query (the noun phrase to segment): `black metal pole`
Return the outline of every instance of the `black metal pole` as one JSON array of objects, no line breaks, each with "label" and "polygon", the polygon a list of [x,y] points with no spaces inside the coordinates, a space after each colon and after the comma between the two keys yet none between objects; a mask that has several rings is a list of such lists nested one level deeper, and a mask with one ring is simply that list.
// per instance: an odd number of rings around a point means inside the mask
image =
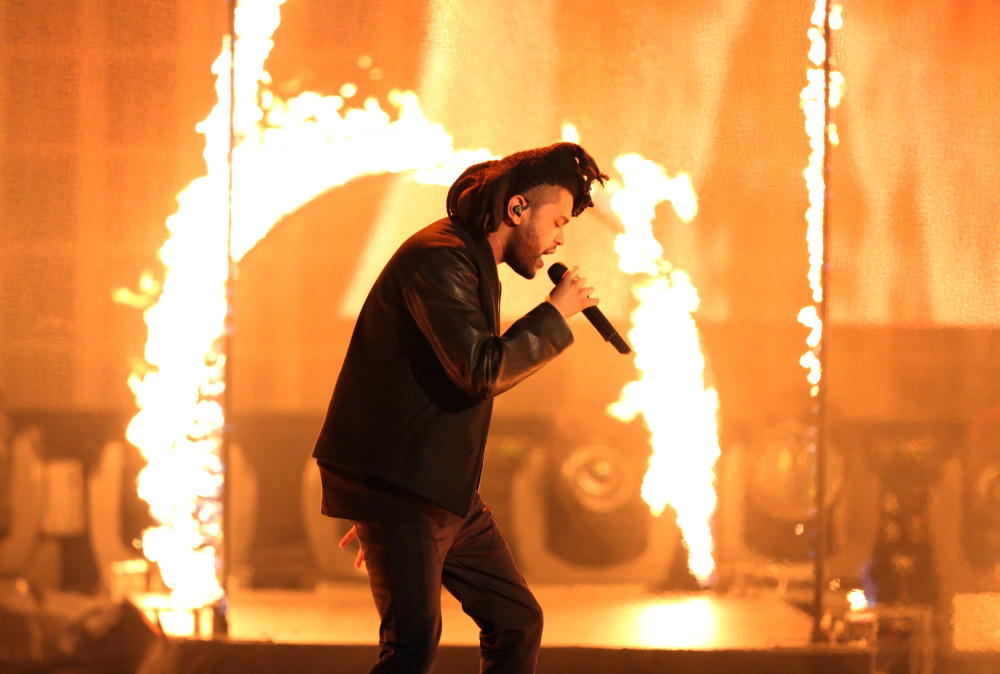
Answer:
[{"label": "black metal pole", "polygon": [[234,155],[236,142],[235,123],[235,62],[236,42],[235,17],[238,0],[228,0],[228,24],[230,59],[229,142],[227,159],[228,169],[227,275],[225,286],[226,310],[223,339],[223,422],[220,441],[220,450],[223,473],[222,490],[221,551],[217,549],[217,554],[221,553],[220,584],[224,596],[213,605],[213,637],[229,636],[228,608],[230,569],[231,565],[230,520],[231,490],[229,486],[231,458],[232,402],[232,347],[235,279],[232,249],[233,215]]},{"label": "black metal pole", "polygon": [[826,510],[827,490],[827,381],[826,356],[829,331],[828,319],[829,291],[828,277],[829,237],[829,209],[828,186],[831,143],[830,138],[831,110],[830,92],[831,86],[831,75],[832,33],[830,21],[830,0],[825,0],[823,32],[824,40],[824,110],[823,143],[824,151],[821,168],[823,177],[822,212],[822,256],[820,274],[821,296],[816,310],[822,327],[818,348],[820,375],[813,409],[815,420],[816,485],[815,498],[816,522],[816,540],[814,566],[814,604],[812,641],[817,642],[828,640],[822,626],[825,609],[826,562],[829,524]]}]

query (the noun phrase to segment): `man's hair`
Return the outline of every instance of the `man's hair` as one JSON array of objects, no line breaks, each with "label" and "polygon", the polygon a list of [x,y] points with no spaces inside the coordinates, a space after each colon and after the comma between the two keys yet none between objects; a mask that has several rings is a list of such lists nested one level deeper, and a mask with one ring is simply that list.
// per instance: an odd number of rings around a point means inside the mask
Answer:
[{"label": "man's hair", "polygon": [[492,160],[471,166],[452,184],[447,197],[447,212],[452,221],[468,230],[479,238],[497,230],[503,220],[509,200],[515,195],[522,194],[540,185],[551,185],[566,188],[573,196],[573,217],[577,216],[593,204],[590,193],[592,184],[596,179],[603,185],[608,176],[602,173],[593,158],[578,144],[562,142],[546,147],[518,152],[498,160]]}]

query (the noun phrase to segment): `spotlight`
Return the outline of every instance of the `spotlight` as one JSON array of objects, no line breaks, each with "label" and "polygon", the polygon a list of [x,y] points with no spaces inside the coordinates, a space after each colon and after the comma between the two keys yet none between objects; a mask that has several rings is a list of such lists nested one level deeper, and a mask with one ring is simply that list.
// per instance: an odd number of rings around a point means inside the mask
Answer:
[{"label": "spotlight", "polygon": [[[757,439],[749,450],[746,491],[747,507],[744,534],[747,544],[768,556],[789,561],[809,561],[816,545],[815,518],[816,450],[815,434],[811,428],[794,422],[786,422],[773,427]],[[840,493],[844,475],[843,455],[831,448],[828,452],[826,506],[831,509]],[[830,550],[834,547],[831,539]]]},{"label": "spotlight", "polygon": [[618,450],[604,445],[587,445],[572,451],[563,461],[560,468],[560,475],[564,484],[577,502],[589,511],[597,513],[607,513],[620,509],[633,497],[640,492],[642,477],[635,462],[631,461]]}]

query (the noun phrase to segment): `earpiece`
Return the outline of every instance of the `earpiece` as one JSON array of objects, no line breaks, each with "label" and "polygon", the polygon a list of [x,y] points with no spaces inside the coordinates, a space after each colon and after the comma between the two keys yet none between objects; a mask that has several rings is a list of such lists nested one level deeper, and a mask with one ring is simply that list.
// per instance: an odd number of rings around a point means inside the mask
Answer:
[{"label": "earpiece", "polygon": [[514,206],[513,206],[512,210],[515,215],[519,216],[521,215],[523,211],[523,207],[520,205],[516,205]]}]

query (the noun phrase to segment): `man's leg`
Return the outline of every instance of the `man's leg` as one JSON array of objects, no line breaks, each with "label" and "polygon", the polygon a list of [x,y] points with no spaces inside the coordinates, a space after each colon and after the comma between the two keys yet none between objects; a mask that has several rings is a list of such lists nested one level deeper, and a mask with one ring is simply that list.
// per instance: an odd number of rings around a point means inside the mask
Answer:
[{"label": "man's leg", "polygon": [[543,618],[541,608],[528,588],[490,511],[477,496],[473,511],[460,526],[444,562],[442,581],[444,585],[461,603],[464,611],[473,618],[480,628],[481,656],[481,673],[529,674],[534,672],[540,648]]},{"label": "man's leg", "polygon": [[387,672],[423,673],[431,671],[441,634],[441,614],[440,603],[442,562],[454,527],[438,526],[437,519],[415,511],[412,516],[398,521],[356,523],[373,596],[380,618],[380,661],[370,670],[372,674]]}]

